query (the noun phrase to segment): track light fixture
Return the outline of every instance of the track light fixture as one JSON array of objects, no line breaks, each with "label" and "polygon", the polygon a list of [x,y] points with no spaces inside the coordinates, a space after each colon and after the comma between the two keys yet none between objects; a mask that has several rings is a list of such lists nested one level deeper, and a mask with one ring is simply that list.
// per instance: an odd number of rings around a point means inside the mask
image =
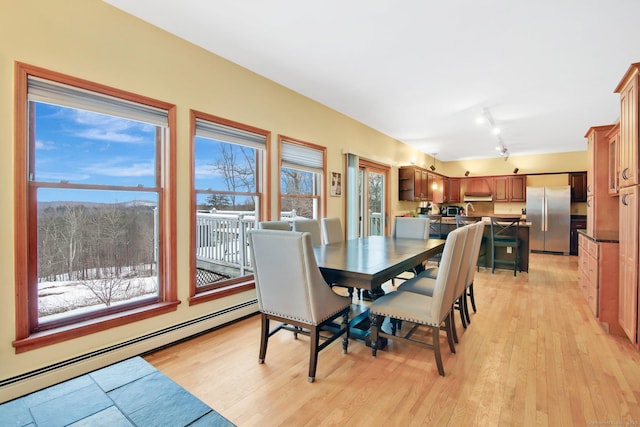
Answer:
[{"label": "track light fixture", "polygon": [[486,122],[490,125],[493,134],[497,135],[497,142],[496,150],[499,152],[500,156],[504,157],[505,161],[509,158],[509,151],[504,142],[501,136],[501,129],[496,125],[494,120],[488,107],[484,107],[482,111],[482,117],[480,117],[475,121],[480,124]]}]

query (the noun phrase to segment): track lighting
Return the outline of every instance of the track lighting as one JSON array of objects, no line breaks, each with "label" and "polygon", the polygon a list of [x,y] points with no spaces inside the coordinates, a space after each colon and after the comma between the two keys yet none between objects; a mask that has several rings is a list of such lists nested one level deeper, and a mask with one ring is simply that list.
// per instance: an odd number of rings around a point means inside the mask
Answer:
[{"label": "track lighting", "polygon": [[496,125],[489,109],[490,108],[485,107],[482,111],[482,117],[477,118],[476,121],[479,125],[485,122],[488,122],[491,128],[492,133],[497,136],[497,144],[496,149],[502,157],[506,160],[509,156],[509,152],[501,136],[501,129]]}]

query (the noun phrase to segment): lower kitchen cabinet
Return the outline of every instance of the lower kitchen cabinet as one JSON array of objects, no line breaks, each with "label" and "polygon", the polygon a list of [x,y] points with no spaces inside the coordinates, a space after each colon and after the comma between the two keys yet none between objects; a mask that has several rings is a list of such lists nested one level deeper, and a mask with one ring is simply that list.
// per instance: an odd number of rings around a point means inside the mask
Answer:
[{"label": "lower kitchen cabinet", "polygon": [[595,237],[579,231],[579,285],[583,295],[591,310],[607,333],[624,336],[624,332],[618,321],[618,297],[619,245],[617,241],[617,234],[613,236]]}]

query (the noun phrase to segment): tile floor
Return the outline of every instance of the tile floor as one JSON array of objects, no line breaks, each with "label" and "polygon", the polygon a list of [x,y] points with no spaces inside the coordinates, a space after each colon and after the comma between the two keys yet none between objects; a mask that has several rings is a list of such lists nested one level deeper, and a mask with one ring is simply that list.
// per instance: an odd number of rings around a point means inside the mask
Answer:
[{"label": "tile floor", "polygon": [[160,372],[141,358],[135,357],[45,389],[33,393],[0,405],[0,427],[11,426],[55,427],[60,426],[106,426],[110,427],[141,426],[155,427],[164,426],[176,427],[183,426],[234,426],[230,422]]}]

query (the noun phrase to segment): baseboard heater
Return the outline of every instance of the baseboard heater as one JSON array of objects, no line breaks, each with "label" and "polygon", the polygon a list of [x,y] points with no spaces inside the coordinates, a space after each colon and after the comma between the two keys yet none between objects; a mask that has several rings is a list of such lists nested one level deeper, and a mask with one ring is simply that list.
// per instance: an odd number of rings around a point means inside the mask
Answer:
[{"label": "baseboard heater", "polygon": [[[102,355],[115,351],[134,344],[188,327],[249,306],[257,304],[257,300],[254,299],[207,315],[181,323],[129,340],[66,360],[0,381],[0,388],[15,383],[22,381],[65,367]],[[251,314],[197,333],[181,339],[169,344],[164,345],[144,353],[147,354],[192,338],[199,335],[213,331],[253,315]]]}]

